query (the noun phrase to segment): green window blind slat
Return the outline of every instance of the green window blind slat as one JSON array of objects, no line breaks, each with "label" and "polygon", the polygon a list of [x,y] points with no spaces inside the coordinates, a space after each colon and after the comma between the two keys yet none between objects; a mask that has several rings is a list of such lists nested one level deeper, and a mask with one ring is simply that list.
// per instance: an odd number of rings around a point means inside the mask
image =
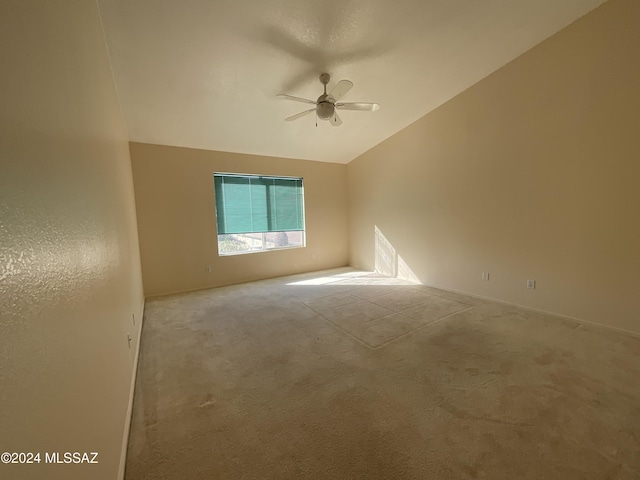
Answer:
[{"label": "green window blind slat", "polygon": [[279,231],[304,230],[303,201],[303,190],[302,179],[214,174],[214,180],[218,234],[275,232]]},{"label": "green window blind slat", "polygon": [[299,210],[299,196],[301,193],[301,181],[297,180],[288,180],[276,179],[273,186],[275,193],[275,201],[277,209],[275,216],[275,231],[292,230],[302,230],[301,217]]},{"label": "green window blind slat", "polygon": [[[252,221],[252,232],[267,232],[269,227],[268,222],[268,213],[267,190],[268,186],[262,178],[251,178],[251,212],[245,212],[247,216],[251,215]],[[233,232],[237,234],[241,232]]]}]

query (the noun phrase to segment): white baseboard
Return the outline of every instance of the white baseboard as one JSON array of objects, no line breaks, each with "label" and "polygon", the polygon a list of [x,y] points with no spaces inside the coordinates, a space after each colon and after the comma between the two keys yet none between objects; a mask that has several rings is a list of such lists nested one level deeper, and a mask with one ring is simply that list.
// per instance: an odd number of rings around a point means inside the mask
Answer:
[{"label": "white baseboard", "polygon": [[125,420],[125,425],[119,469],[118,474],[118,480],[124,480],[125,476],[126,460],[127,456],[128,444],[132,418],[134,397],[138,366],[142,333],[144,318],[145,301],[143,298],[142,310],[138,318],[140,318],[140,325],[138,329],[137,340],[135,346],[134,359],[131,378],[130,389],[127,412]]}]

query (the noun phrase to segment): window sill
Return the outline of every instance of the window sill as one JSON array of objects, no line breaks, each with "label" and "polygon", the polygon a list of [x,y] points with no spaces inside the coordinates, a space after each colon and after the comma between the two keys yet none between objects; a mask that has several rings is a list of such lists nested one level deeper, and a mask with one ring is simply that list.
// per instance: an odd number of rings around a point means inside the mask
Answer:
[{"label": "window sill", "polygon": [[241,255],[264,253],[276,251],[289,250],[304,248],[306,248],[306,245],[302,245],[298,246],[291,246],[274,248],[244,251],[222,253],[218,252],[218,256],[223,257],[229,257]]}]

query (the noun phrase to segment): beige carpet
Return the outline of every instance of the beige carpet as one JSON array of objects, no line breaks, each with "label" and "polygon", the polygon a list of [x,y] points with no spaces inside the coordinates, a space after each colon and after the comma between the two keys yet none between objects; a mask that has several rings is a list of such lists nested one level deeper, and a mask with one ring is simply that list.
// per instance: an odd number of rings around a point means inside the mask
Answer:
[{"label": "beige carpet", "polygon": [[147,301],[126,474],[127,480],[158,479],[596,479],[640,479],[640,339],[613,331],[401,281],[339,269]]}]

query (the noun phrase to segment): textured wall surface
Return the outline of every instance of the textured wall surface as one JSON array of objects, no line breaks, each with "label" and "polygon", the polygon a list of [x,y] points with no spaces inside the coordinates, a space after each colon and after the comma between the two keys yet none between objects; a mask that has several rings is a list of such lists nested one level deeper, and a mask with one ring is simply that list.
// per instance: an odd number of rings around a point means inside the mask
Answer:
[{"label": "textured wall surface", "polygon": [[[96,3],[75,1],[37,2],[7,1],[0,3],[0,259],[0,451],[42,453],[40,465],[0,465],[0,479],[114,479],[118,476],[135,354],[143,302],[131,169],[127,138],[114,85]],[[44,452],[99,452],[97,465],[44,465]],[[132,335],[131,349],[126,335]]]},{"label": "textured wall surface", "polygon": [[[130,144],[136,194],[143,276],[146,295],[153,295],[212,287],[301,272],[343,266],[348,262],[346,165],[172,147],[134,143]],[[304,177],[306,247],[220,257],[217,252],[216,219],[213,180],[213,172],[293,176]],[[211,273],[206,272],[206,265],[211,266]]]},{"label": "textured wall surface", "polygon": [[[640,276],[640,161],[640,64],[636,58],[640,49],[640,3],[634,0],[611,0],[348,165],[350,252],[352,266],[371,268],[381,266],[435,286],[472,293],[634,331],[640,333]],[[525,288],[527,278],[537,280],[536,290]],[[490,272],[490,281],[481,281],[482,271]]]}]

